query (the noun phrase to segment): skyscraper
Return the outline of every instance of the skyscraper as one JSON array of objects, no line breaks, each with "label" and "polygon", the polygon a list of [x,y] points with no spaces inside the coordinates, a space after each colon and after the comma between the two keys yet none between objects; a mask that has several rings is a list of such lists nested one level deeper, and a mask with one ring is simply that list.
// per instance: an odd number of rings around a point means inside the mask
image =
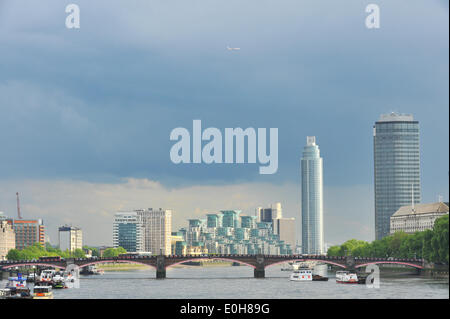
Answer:
[{"label": "skyscraper", "polygon": [[115,214],[113,226],[113,245],[115,248],[120,247],[124,248],[128,252],[145,252],[144,243],[144,229],[141,216],[137,211],[133,211],[129,212],[118,212]]},{"label": "skyscraper", "polygon": [[135,210],[130,212],[116,212],[113,227],[113,241],[114,247],[122,247],[129,252],[150,252],[157,255],[161,253],[167,255],[171,255],[171,238],[172,216],[172,211],[160,209],[156,210],[150,209]]},{"label": "skyscraper", "polygon": [[390,113],[381,115],[379,121],[376,122],[373,128],[374,152],[374,176],[375,198],[375,229],[376,239],[381,239],[390,234],[390,218],[400,207],[410,205],[414,203],[419,203],[421,199],[420,178],[419,126],[418,121],[414,121],[413,116],[405,114]]},{"label": "skyscraper", "polygon": [[302,252],[306,254],[323,254],[323,179],[322,174],[323,168],[323,164],[318,145],[315,142],[315,136],[307,136],[307,144],[304,148],[301,161],[301,174],[302,180],[301,184],[302,214]]},{"label": "skyscraper", "polygon": [[77,249],[82,249],[82,231],[80,228],[76,227],[69,226],[65,226],[59,227],[59,248],[63,251],[64,251],[68,250],[72,252],[76,250]]}]

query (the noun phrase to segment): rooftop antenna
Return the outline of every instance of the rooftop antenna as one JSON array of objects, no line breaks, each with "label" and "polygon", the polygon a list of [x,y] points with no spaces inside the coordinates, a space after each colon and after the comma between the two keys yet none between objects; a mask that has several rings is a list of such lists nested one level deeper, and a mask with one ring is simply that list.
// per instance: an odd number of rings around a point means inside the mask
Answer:
[{"label": "rooftop antenna", "polygon": [[20,193],[16,192],[17,202],[17,210],[18,218],[21,219],[22,219],[20,211],[20,207],[19,194]]}]

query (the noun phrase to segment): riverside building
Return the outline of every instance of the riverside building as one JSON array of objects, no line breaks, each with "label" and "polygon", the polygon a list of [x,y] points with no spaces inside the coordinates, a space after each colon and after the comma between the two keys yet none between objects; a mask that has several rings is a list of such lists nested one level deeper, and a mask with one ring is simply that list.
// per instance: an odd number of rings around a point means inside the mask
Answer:
[{"label": "riverside building", "polygon": [[14,228],[16,244],[16,249],[20,250],[33,245],[35,243],[40,243],[43,247],[45,244],[45,230],[42,219],[34,220],[29,220],[19,219],[12,221],[13,228]]},{"label": "riverside building", "polygon": [[148,209],[135,210],[130,212],[120,212],[116,213],[113,225],[113,244],[115,248],[122,247],[129,252],[150,252],[154,254],[158,254],[171,255],[171,243],[172,211],[160,209],[156,210]]},{"label": "riverside building", "polygon": [[415,121],[412,115],[406,114],[391,113],[381,115],[379,120],[375,124],[373,128],[374,166],[375,213],[375,229],[376,239],[378,240],[390,234],[390,218],[400,207],[409,205],[413,202],[420,203],[421,199],[420,172],[419,131],[419,122]]},{"label": "riverside building", "polygon": [[59,247],[62,251],[66,251],[67,250],[71,252],[75,251],[77,249],[82,249],[82,232],[81,228],[77,227],[69,226],[66,225],[58,228],[59,234]]},{"label": "riverside building", "polygon": [[449,203],[439,202],[434,203],[420,204],[415,205],[404,206],[397,210],[390,219],[390,233],[392,234],[398,231],[402,231],[411,234],[433,228],[435,221],[440,217],[449,213]]},{"label": "riverside building", "polygon": [[[242,211],[236,210],[225,210],[218,213],[213,213],[207,214],[207,218],[203,219],[189,219],[189,225],[187,229],[181,229],[176,234],[184,239],[173,243],[173,250],[178,254],[201,254],[205,253],[220,254],[292,254],[292,248],[291,243],[280,239],[280,234],[274,233],[272,222],[259,222],[257,216],[252,216],[240,215]],[[278,231],[286,230],[285,236],[290,239],[290,227],[284,225],[282,220]],[[281,211],[281,205],[279,207]]]},{"label": "riverside building", "polygon": [[13,228],[11,224],[5,219],[2,219],[0,214],[0,261],[2,260],[6,260],[6,257],[10,249],[15,249],[16,247],[15,233]]}]

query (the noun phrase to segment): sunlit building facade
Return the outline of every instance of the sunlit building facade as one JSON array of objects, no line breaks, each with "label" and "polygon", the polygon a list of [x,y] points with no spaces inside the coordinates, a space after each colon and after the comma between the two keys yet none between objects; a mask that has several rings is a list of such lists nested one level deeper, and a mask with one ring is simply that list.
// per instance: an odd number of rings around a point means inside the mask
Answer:
[{"label": "sunlit building facade", "polygon": [[391,114],[383,114],[373,127],[374,159],[375,216],[375,229],[376,239],[378,240],[390,234],[390,218],[400,207],[420,203],[421,199],[420,170],[419,131],[419,125],[418,121],[414,121],[413,116],[405,114],[389,113]]},{"label": "sunlit building facade", "polygon": [[301,196],[302,218],[302,252],[305,254],[322,254],[323,252],[323,194],[323,162],[320,156],[320,151],[314,136],[308,136],[306,145],[304,148],[301,161]]}]

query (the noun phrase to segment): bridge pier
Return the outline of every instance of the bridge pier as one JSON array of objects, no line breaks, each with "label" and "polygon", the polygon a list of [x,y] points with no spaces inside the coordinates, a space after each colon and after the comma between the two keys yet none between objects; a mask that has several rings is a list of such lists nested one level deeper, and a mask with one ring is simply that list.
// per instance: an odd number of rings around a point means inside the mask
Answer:
[{"label": "bridge pier", "polygon": [[254,278],[265,278],[265,270],[264,268],[260,269],[262,268],[255,268],[254,271]]},{"label": "bridge pier", "polygon": [[265,278],[265,269],[264,256],[260,255],[257,255],[256,258],[256,264],[254,270],[254,278]]},{"label": "bridge pier", "polygon": [[158,255],[156,259],[156,267],[157,265],[156,274],[156,278],[158,279],[162,279],[166,278],[166,273],[165,260],[165,256],[163,255]]}]

